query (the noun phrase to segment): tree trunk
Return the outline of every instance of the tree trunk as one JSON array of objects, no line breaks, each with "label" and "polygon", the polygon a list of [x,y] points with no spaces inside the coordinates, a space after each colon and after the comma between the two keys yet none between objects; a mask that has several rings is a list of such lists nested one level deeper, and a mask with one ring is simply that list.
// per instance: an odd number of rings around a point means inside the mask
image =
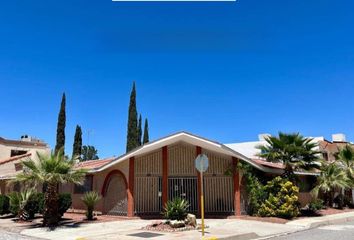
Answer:
[{"label": "tree trunk", "polygon": [[58,197],[57,186],[56,184],[48,183],[47,188],[45,193],[44,208],[43,225],[46,226],[55,226],[57,225],[59,221],[58,204]]}]

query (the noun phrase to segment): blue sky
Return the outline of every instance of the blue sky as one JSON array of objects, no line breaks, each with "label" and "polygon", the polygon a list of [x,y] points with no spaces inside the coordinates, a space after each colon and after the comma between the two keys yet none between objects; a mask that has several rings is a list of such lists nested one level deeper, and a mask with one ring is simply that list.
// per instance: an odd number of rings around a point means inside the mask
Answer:
[{"label": "blue sky", "polygon": [[298,131],[305,135],[314,136],[322,135],[329,138],[332,133],[343,132],[353,141],[354,63],[353,1],[281,1],[241,0],[237,2],[215,3],[126,3],[82,0],[70,1],[11,1],[3,2],[0,9],[0,81],[1,96],[0,113],[0,137],[17,138],[26,133],[44,139],[53,147],[55,143],[57,117],[62,91],[67,93],[67,107],[66,150],[71,153],[75,124],[81,125],[84,132],[84,143],[87,143],[87,130],[92,130],[89,142],[98,148],[100,158],[123,154],[125,147],[128,104],[132,82],[136,80],[138,111],[150,120],[150,138],[154,139],[183,129],[220,142],[254,141],[259,133],[293,132]]}]

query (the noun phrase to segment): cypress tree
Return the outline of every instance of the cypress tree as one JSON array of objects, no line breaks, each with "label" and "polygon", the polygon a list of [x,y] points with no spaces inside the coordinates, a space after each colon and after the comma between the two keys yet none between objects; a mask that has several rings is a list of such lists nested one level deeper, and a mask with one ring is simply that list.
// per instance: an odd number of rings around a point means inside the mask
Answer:
[{"label": "cypress tree", "polygon": [[136,101],[136,97],[135,82],[134,82],[130,97],[129,111],[128,114],[128,120],[127,135],[126,152],[128,152],[137,147],[138,147],[138,140],[137,142],[138,136],[138,129],[137,114]]},{"label": "cypress tree", "polygon": [[82,130],[80,126],[78,124],[76,127],[75,133],[73,146],[73,150],[72,157],[79,157],[77,158],[81,159],[82,149]]},{"label": "cypress tree", "polygon": [[145,120],[144,129],[143,144],[148,143],[149,141],[149,130],[147,117]]},{"label": "cypress tree", "polygon": [[65,135],[66,117],[65,107],[66,105],[66,98],[65,93],[63,93],[61,103],[61,105],[58,117],[57,127],[56,144],[55,149],[55,153],[57,153],[62,147],[63,149],[63,155],[64,153],[65,139]]},{"label": "cypress tree", "polygon": [[142,117],[140,113],[138,124],[138,138],[137,142],[138,140],[138,145],[141,146],[142,144]]}]

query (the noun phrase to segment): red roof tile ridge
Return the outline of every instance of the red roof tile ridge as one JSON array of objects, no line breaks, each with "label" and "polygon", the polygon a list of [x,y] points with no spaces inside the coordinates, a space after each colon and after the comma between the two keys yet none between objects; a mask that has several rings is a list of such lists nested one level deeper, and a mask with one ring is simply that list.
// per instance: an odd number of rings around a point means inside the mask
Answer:
[{"label": "red roof tile ridge", "polygon": [[0,165],[3,164],[7,163],[8,162],[14,161],[22,158],[28,157],[32,155],[31,153],[28,153],[24,154],[15,156],[0,160]]}]

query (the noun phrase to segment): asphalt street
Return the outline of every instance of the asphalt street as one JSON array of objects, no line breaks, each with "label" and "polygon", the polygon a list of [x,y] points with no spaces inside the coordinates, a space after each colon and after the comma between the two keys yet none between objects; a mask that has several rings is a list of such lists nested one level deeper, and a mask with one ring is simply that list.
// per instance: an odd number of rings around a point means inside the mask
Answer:
[{"label": "asphalt street", "polygon": [[271,238],[271,240],[354,240],[354,220],[353,222],[349,222],[341,224],[325,226],[291,234],[283,236]]}]

